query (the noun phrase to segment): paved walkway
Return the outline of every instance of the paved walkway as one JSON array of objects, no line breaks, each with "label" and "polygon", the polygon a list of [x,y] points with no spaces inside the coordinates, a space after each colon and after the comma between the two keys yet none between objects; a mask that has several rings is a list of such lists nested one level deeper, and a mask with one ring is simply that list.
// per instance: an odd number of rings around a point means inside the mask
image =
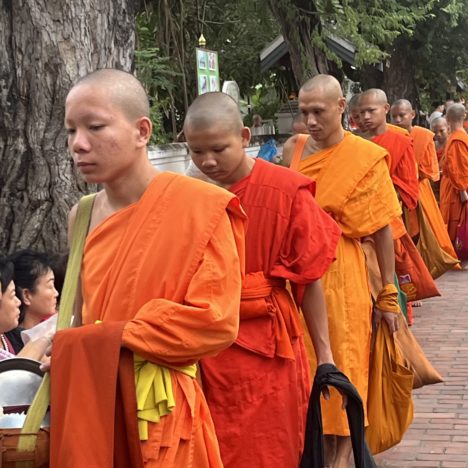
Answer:
[{"label": "paved walkway", "polygon": [[415,308],[415,323],[412,330],[429,358],[445,379],[445,383],[422,388],[414,392],[415,410],[415,417],[412,425],[399,445],[375,457],[379,467],[411,468],[415,467],[434,468],[457,468],[468,467],[468,269],[460,272],[449,272],[437,281],[442,297],[426,300],[421,308]]}]

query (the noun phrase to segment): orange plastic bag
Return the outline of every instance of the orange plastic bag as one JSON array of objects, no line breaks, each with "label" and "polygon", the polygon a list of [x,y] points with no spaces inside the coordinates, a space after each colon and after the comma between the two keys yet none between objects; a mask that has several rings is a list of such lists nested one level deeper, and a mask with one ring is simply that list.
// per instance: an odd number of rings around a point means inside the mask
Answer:
[{"label": "orange plastic bag", "polygon": [[367,411],[369,425],[366,431],[366,437],[369,448],[373,454],[379,453],[399,443],[413,419],[413,403],[412,399],[413,373],[407,366],[403,357],[397,348],[393,336],[389,331],[386,323],[382,322],[376,332],[374,344],[371,356]]}]

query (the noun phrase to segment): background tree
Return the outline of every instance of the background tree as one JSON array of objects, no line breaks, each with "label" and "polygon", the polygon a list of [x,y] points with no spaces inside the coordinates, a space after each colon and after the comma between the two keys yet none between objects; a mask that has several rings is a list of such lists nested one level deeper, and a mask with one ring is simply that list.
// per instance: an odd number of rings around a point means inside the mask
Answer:
[{"label": "background tree", "polygon": [[[137,62],[138,75],[153,92],[164,104],[162,108],[163,126],[159,141],[172,140],[181,128],[186,108],[196,95],[195,49],[198,45],[198,39],[202,33],[207,41],[207,48],[218,51],[221,80],[236,80],[243,95],[254,94],[256,85],[269,79],[261,74],[259,55],[262,48],[279,34],[279,27],[270,12],[266,0],[243,0],[237,1],[211,0],[199,0],[191,2],[184,2],[180,0],[147,0],[144,9],[138,17],[138,51],[156,49],[154,73],[148,80],[139,72],[141,62]],[[169,87],[167,83],[154,83],[157,76],[164,76],[168,70],[171,74]],[[160,74],[156,61],[167,64],[169,69]],[[142,64],[149,62],[143,59]]]},{"label": "background tree", "polygon": [[282,33],[288,43],[294,73],[298,85],[318,73],[331,73],[342,79],[342,75],[339,69],[342,64],[340,60],[327,44],[327,38],[335,36],[342,37],[353,43],[356,48],[356,66],[361,67],[367,64],[377,64],[391,56],[384,48],[382,44],[391,44],[403,32],[410,34],[416,23],[425,18],[435,0],[424,1],[388,0],[384,2],[370,2],[366,0],[269,0],[271,11],[281,26]]},{"label": "background tree", "polygon": [[134,29],[135,2],[128,0],[83,0],[79,2],[36,0],[5,0],[0,3],[0,252],[4,254],[27,246],[54,252],[66,249],[66,219],[69,208],[87,188],[76,179],[66,145],[66,135],[63,129],[64,101],[71,84],[79,77],[98,68],[113,67],[130,70],[133,62],[135,38]]}]

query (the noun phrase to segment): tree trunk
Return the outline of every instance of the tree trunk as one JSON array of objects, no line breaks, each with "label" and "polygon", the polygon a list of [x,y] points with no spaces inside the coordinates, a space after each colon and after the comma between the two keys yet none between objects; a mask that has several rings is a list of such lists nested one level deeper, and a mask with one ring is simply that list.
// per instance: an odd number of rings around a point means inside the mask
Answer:
[{"label": "tree trunk", "polygon": [[320,73],[328,73],[328,65],[324,53],[313,46],[312,41],[314,29],[320,28],[319,18],[318,15],[305,15],[301,10],[311,11],[315,8],[313,4],[310,0],[269,0],[270,9],[280,25],[283,36],[288,45],[292,67],[298,87],[299,87],[308,79]]},{"label": "tree trunk", "polygon": [[412,60],[409,49],[412,46],[410,40],[405,36],[403,40],[397,40],[395,44],[388,63],[384,70],[384,80],[383,87],[386,93],[390,104],[396,100],[401,99],[406,99],[410,101],[415,109],[419,108],[419,96],[415,76],[416,71],[414,65],[414,60]]},{"label": "tree trunk", "polygon": [[66,145],[66,134],[63,127],[65,97],[72,84],[80,77],[96,69],[114,67],[130,71],[133,64],[135,40],[134,14],[137,2],[129,0],[3,0],[0,4],[0,255],[28,247],[54,252],[66,250],[67,212],[86,189],[86,185],[77,178]]}]

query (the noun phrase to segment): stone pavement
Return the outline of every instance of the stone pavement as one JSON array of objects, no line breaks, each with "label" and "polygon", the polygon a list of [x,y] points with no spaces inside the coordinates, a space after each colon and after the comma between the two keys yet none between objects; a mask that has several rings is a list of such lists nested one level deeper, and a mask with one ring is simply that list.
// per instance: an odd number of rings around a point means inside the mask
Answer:
[{"label": "stone pavement", "polygon": [[377,456],[376,460],[379,467],[392,467],[407,468],[420,467],[457,468],[468,467],[468,269],[460,272],[450,272],[444,275],[437,282],[442,297],[423,301],[423,306],[415,309],[415,323],[412,330],[431,361],[445,379],[444,383],[425,387],[414,392],[415,413],[412,425],[399,445]]}]

